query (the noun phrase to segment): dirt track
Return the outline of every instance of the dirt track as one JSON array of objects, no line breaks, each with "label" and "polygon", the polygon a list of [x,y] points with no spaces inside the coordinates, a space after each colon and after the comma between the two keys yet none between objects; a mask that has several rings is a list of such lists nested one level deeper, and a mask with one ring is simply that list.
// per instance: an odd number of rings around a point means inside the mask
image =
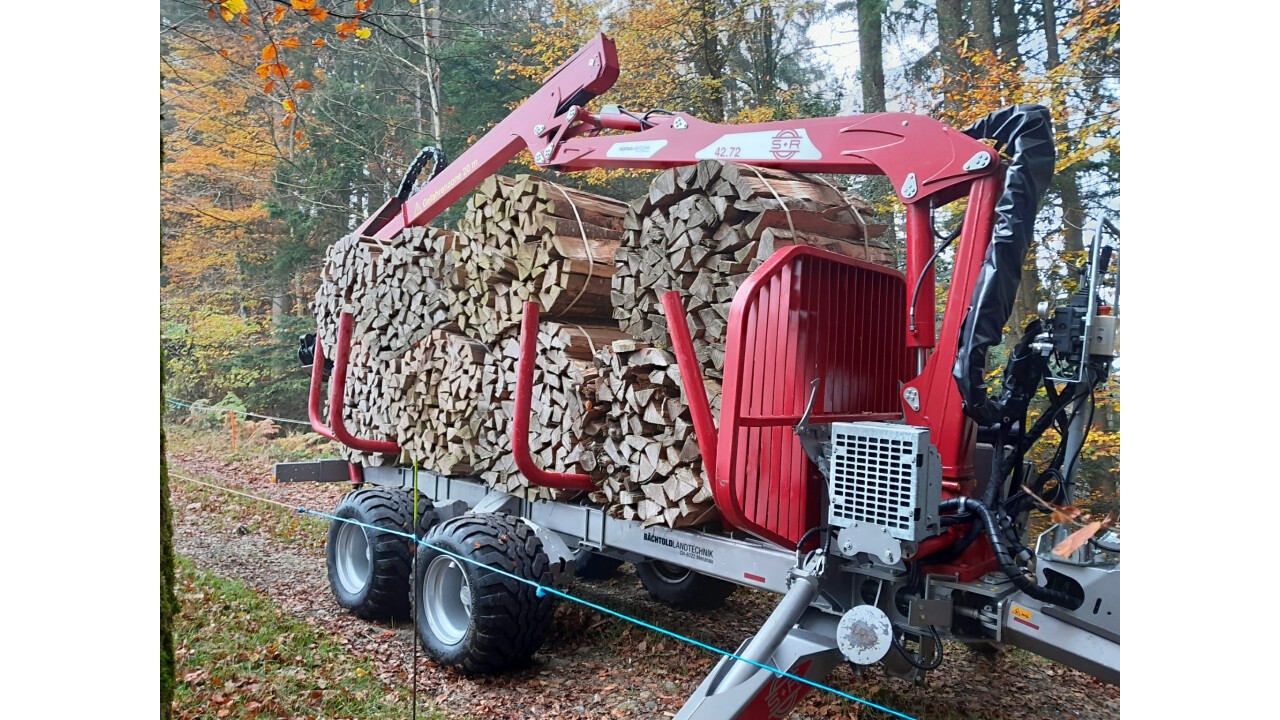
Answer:
[{"label": "dirt track", "polygon": [[[709,653],[568,603],[560,603],[552,635],[529,667],[501,678],[465,678],[419,657],[419,693],[451,716],[462,718],[645,718],[673,716],[716,661]],[[280,508],[267,508],[176,479],[172,480],[176,551],[208,571],[241,580],[289,611],[343,638],[342,645],[372,661],[387,684],[408,684],[413,637],[411,628],[369,623],[341,611],[329,596],[320,523]],[[1017,650],[987,660],[950,645],[945,666],[930,676],[928,686],[917,686],[874,673],[858,678],[842,667],[827,680],[835,687],[921,718],[1073,718],[1099,720],[1119,717],[1119,689]],[[704,613],[677,611],[650,600],[626,565],[617,577],[606,581],[578,582],[570,592],[722,648],[732,649],[759,627],[776,602],[776,596],[739,589],[720,612]],[[346,488],[336,485],[274,485],[266,467],[228,464],[196,452],[170,452],[171,472],[235,488],[294,506],[330,511]],[[826,694],[811,694],[791,717],[797,718],[879,718],[887,715]]]}]

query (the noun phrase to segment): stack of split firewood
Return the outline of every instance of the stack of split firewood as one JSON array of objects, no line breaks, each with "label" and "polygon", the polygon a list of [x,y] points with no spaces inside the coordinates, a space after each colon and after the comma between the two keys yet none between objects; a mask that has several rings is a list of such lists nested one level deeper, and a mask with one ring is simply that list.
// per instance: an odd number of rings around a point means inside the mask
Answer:
[{"label": "stack of split firewood", "polygon": [[[599,487],[587,496],[619,517],[675,527],[700,525],[717,519],[678,366],[672,354],[660,297],[666,290],[680,290],[704,376],[702,385],[718,418],[726,329],[732,296],[748,275],[778,249],[806,243],[855,258],[892,265],[892,250],[876,239],[885,228],[865,222],[871,208],[819,179],[777,171],[705,161],[658,174],[646,196],[628,204],[528,176],[487,179],[469,200],[456,232],[412,227],[390,242],[349,236],[330,248],[315,306],[325,356],[333,359],[340,313],[350,311],[356,320],[343,410],[348,429],[360,437],[396,440],[404,461],[443,475],[479,477],[492,487],[533,499],[557,497],[552,491],[531,485],[517,470],[511,451],[521,316],[524,301],[538,302],[541,313],[530,425],[530,448],[536,465],[549,471],[588,474]],[[366,465],[387,464],[396,459],[343,449],[348,459]]]}]

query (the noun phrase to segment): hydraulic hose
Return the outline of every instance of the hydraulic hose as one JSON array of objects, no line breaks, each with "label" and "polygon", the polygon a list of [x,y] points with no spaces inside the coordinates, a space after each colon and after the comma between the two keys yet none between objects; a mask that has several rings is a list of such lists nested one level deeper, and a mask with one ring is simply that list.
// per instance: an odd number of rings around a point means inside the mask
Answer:
[{"label": "hydraulic hose", "polygon": [[973,498],[962,497],[943,501],[939,506],[939,512],[969,512],[984,525],[998,564],[1002,572],[1013,582],[1016,587],[1035,599],[1061,606],[1071,610],[1077,609],[1081,603],[1079,599],[1061,591],[1038,585],[1024,575],[1015,563],[997,522],[988,507]]}]

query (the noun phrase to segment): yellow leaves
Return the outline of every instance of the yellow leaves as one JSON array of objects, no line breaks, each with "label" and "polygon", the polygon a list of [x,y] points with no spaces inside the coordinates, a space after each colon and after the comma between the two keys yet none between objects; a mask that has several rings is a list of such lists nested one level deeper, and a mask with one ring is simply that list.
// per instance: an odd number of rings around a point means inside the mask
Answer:
[{"label": "yellow leaves", "polygon": [[237,15],[246,13],[248,9],[245,0],[225,0],[220,3],[221,13],[224,20],[229,22]]},{"label": "yellow leaves", "polygon": [[316,8],[316,0],[291,0],[292,7],[296,10],[311,10]]},{"label": "yellow leaves", "polygon": [[295,49],[301,46],[301,41],[295,37],[291,37],[285,39],[280,42],[281,46],[287,49]]},{"label": "yellow leaves", "polygon": [[271,22],[277,24],[282,20],[287,12],[287,7],[280,5],[274,9]]},{"label": "yellow leaves", "polygon": [[292,113],[295,111],[295,104],[293,100],[289,98],[284,98],[281,102],[282,105],[287,112]]},{"label": "yellow leaves", "polygon": [[229,22],[233,21],[236,15],[231,11],[224,7],[221,7],[219,11],[221,16],[224,21]]},{"label": "yellow leaves", "polygon": [[357,38],[364,39],[368,39],[371,35],[371,30],[366,27],[362,27],[355,30],[355,34]]},{"label": "yellow leaves", "polygon": [[277,57],[277,50],[274,44],[268,44],[261,49],[261,57],[264,62],[269,62]]}]

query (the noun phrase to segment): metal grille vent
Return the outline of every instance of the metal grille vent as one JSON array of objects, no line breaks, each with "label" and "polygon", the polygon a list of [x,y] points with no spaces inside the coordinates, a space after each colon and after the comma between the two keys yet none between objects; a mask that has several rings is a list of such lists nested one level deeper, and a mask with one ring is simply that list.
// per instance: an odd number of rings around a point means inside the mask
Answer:
[{"label": "metal grille vent", "polygon": [[907,541],[917,541],[932,534],[937,525],[937,506],[940,501],[940,467],[930,443],[928,429],[886,423],[863,422],[859,423],[833,423],[832,428],[829,523],[845,528],[855,523],[867,523],[887,528],[892,537]]}]

